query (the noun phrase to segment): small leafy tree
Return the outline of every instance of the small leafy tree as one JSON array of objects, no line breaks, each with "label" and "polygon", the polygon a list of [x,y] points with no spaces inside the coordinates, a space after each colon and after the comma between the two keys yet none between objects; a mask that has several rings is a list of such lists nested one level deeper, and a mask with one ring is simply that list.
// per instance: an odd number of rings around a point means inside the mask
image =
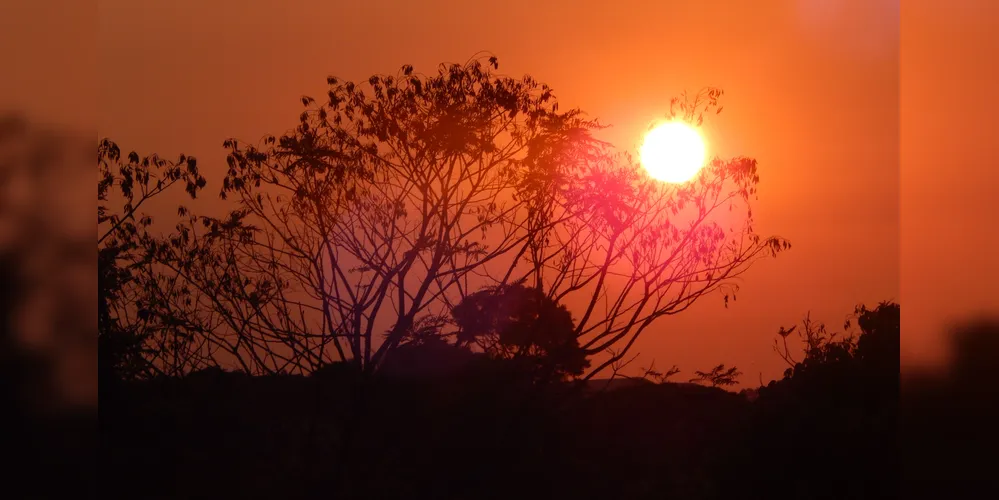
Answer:
[{"label": "small leafy tree", "polygon": [[680,373],[680,369],[675,365],[671,366],[667,371],[663,372],[655,369],[654,362],[646,369],[642,378],[654,381],[655,383],[662,384],[666,383],[674,376]]},{"label": "small leafy tree", "polygon": [[714,387],[735,385],[742,374],[736,367],[726,368],[724,364],[720,364],[707,371],[695,371],[695,377],[689,380],[691,383],[706,384]]},{"label": "small leafy tree", "polygon": [[454,320],[458,327],[457,340],[459,345],[475,344],[488,354],[497,358],[526,362],[543,377],[580,376],[589,365],[586,354],[580,347],[574,334],[575,329],[570,312],[563,306],[557,304],[539,290],[527,288],[519,284],[479,291],[467,297],[453,309]]},{"label": "small leafy tree", "polygon": [[[580,161],[598,154],[599,143],[588,135],[597,123],[583,119],[579,111],[558,112],[552,90],[528,77],[517,79],[493,75],[479,60],[465,65],[441,66],[436,75],[422,76],[406,65],[397,75],[373,76],[364,87],[330,77],[327,101],[319,106],[312,98],[303,98],[304,110],[298,129],[279,138],[266,137],[263,149],[227,140],[230,170],[223,184],[222,196],[236,196],[239,204],[262,226],[239,270],[243,276],[259,276],[265,269],[279,269],[287,284],[300,295],[290,315],[306,318],[296,335],[321,337],[320,362],[343,359],[374,370],[389,351],[400,345],[423,317],[445,317],[462,298],[492,280],[504,281],[501,268],[528,243],[540,223],[530,205],[539,201],[519,194],[534,188],[551,150],[572,151]],[[495,57],[488,64],[496,69]]]}]

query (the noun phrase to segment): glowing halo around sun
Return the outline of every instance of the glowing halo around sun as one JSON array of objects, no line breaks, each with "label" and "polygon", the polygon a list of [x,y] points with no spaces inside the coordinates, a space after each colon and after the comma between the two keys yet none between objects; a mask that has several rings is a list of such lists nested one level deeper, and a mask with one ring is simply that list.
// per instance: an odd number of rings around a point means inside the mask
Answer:
[{"label": "glowing halo around sun", "polygon": [[657,126],[647,133],[643,144],[639,151],[641,163],[651,177],[660,181],[672,183],[683,183],[693,178],[704,165],[706,158],[706,148],[705,143],[699,132],[690,125],[682,121],[670,121]]}]

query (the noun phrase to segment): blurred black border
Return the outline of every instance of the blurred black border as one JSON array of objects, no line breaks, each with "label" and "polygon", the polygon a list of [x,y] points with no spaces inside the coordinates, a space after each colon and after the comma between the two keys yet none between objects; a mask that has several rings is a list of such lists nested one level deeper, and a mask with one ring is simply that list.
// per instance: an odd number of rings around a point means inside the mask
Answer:
[{"label": "blurred black border", "polygon": [[[939,132],[967,138],[960,148],[984,151],[981,163],[945,165],[949,175],[964,176],[968,182],[994,190],[997,167],[988,147],[975,140],[982,132],[970,130],[965,113],[999,115],[999,101],[987,91],[999,77],[999,43],[993,26],[999,26],[999,3],[968,0],[946,2],[906,0],[901,6],[901,184],[914,171],[911,159],[947,157],[937,144],[914,137],[912,128],[927,125],[926,106],[952,106]],[[955,344],[977,330],[980,338],[971,348],[978,358],[960,359],[939,371],[903,377],[899,451],[903,456],[901,476],[905,498],[954,497],[996,486],[990,464],[994,464],[996,391],[993,368],[998,353],[983,332],[997,329],[996,310],[987,308],[980,315],[955,322],[951,327]],[[100,82],[94,38],[83,36],[72,47],[39,44],[47,30],[72,28],[83,35],[96,27],[97,2],[69,0],[26,0],[3,5],[0,47],[11,61],[0,81],[0,115],[9,127],[17,121],[46,130],[59,129],[84,138],[96,130],[96,118],[86,119]],[[96,430],[98,418],[97,404],[68,407],[51,404],[45,360],[20,347],[6,325],[0,335],[0,369],[4,371],[3,403],[12,417],[5,426],[10,462],[5,474],[29,486],[21,497],[49,496],[43,490],[74,492],[75,497],[94,488]],[[999,255],[999,248],[961,245],[944,238],[919,239],[909,231],[910,221],[938,201],[908,196],[902,188],[901,213],[901,305],[908,306],[905,298],[925,293],[935,284],[925,278],[924,268],[957,267],[965,260],[985,254]],[[31,245],[20,245],[16,251],[0,247],[0,280],[4,325],[21,302],[20,286],[30,281],[16,253]],[[978,55],[963,67],[937,54],[923,53],[916,47],[930,45]],[[986,21],[954,31],[944,26],[955,10],[963,10]],[[966,279],[984,283],[983,292],[998,295],[990,288],[999,276],[994,263]],[[995,205],[994,201],[976,204],[966,195],[967,206],[949,206],[955,218]],[[906,256],[912,242],[941,247],[926,260]],[[949,98],[979,93],[971,109],[953,105]],[[93,74],[66,74],[61,67],[88,68]],[[928,93],[914,89],[929,86],[940,90],[931,92],[938,102],[925,102]],[[32,81],[39,82],[36,95],[20,95]],[[86,331],[91,322],[81,321],[79,326]],[[62,94],[56,100],[51,92],[55,89]],[[995,234],[994,227],[980,229]]]}]

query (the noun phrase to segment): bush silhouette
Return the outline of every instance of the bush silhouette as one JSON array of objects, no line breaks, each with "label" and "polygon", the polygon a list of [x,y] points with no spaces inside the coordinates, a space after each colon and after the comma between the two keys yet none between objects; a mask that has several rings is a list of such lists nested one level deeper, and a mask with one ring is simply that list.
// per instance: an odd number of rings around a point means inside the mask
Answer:
[{"label": "bush silhouette", "polygon": [[518,284],[479,291],[467,297],[453,309],[452,314],[458,327],[457,342],[461,345],[478,344],[488,355],[527,366],[538,371],[541,376],[559,378],[582,375],[589,364],[585,351],[580,348],[575,333],[575,326],[569,311],[544,294],[541,290],[530,288]]},{"label": "bush silhouette", "polygon": [[[829,333],[823,325],[806,320],[801,326],[806,345],[804,358],[786,371],[784,378],[760,388],[746,432],[747,441],[740,462],[746,476],[745,489],[762,493],[757,498],[857,498],[863,496],[894,497],[898,494],[896,439],[899,393],[898,363],[900,320],[898,303],[885,302],[872,309],[858,307],[854,314],[861,333],[856,338]],[[785,340],[795,329],[782,329],[779,335]],[[850,464],[849,472],[842,470],[843,464]],[[786,359],[793,359],[789,353],[781,351]]]}]

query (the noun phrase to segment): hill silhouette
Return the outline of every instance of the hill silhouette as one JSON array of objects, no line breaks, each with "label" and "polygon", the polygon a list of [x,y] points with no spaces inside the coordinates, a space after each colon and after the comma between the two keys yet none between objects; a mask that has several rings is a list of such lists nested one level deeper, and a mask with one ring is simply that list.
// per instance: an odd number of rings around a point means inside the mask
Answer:
[{"label": "hill silhouette", "polygon": [[[101,469],[107,494],[152,498],[224,496],[302,498],[644,498],[892,498],[898,495],[895,430],[898,413],[898,373],[884,368],[898,363],[898,305],[885,303],[872,310],[860,309],[862,333],[857,339],[820,343],[782,379],[760,388],[756,398],[700,384],[626,379],[539,383],[510,361],[427,343],[396,359],[400,368],[369,376],[348,364],[332,365],[310,376],[290,375],[252,376],[209,368],[183,377],[122,383],[101,409]],[[461,362],[441,362],[458,354]]]}]

